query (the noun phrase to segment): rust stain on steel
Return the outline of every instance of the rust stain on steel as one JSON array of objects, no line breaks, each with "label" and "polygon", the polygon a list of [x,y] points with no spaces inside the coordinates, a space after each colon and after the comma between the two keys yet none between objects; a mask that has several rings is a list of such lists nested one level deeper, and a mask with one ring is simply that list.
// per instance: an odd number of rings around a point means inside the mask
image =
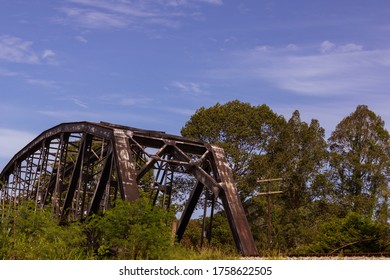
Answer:
[{"label": "rust stain on steel", "polygon": [[[75,122],[60,124],[43,132],[16,154],[0,173],[0,180],[4,183],[0,187],[0,203],[16,205],[25,200],[32,200],[40,207],[51,207],[63,223],[83,218],[94,213],[103,212],[114,206],[117,199],[133,201],[139,198],[140,190],[149,192],[152,205],[158,204],[168,210],[173,199],[172,194],[175,188],[180,192],[180,180],[174,180],[183,176],[192,180],[193,184],[187,186],[190,195],[182,212],[176,232],[178,239],[182,238],[189,221],[202,195],[214,207],[215,198],[221,199],[238,252],[246,256],[253,256],[258,254],[238,193],[228,162],[222,149],[199,140],[190,139],[157,131],[147,130],[107,123]],[[211,239],[211,230],[212,216],[214,212],[212,207],[208,235]],[[205,219],[201,230],[206,230]]]}]

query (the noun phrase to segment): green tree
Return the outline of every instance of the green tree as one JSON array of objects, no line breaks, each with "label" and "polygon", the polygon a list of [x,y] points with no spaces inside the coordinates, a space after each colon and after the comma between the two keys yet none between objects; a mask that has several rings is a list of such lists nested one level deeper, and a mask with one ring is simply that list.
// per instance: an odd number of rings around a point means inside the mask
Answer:
[{"label": "green tree", "polygon": [[324,172],[327,160],[327,145],[324,137],[325,133],[317,120],[312,120],[310,124],[301,121],[300,112],[296,110],[279,134],[277,138],[273,139],[268,147],[266,156],[269,170],[269,172],[275,176],[282,177],[285,179],[283,186],[284,193],[281,195],[286,205],[286,209],[296,209],[316,199],[318,199],[321,193],[320,188],[323,187],[320,181],[321,176]]},{"label": "green tree", "polygon": [[200,107],[181,130],[182,136],[200,139],[212,144],[218,145],[224,149],[242,198],[244,198],[253,191],[255,181],[248,182],[248,176],[251,172],[250,167],[250,162],[255,155],[263,154],[266,150],[269,141],[277,135],[279,129],[285,122],[284,118],[276,114],[266,105],[255,106],[235,100],[222,105],[218,103],[210,108]]},{"label": "green tree", "polygon": [[147,199],[141,198],[136,201],[131,203],[124,201],[118,200],[115,207],[106,212],[103,216],[94,216],[88,223],[88,231],[91,237],[95,239],[92,245],[97,249],[97,257],[102,258],[127,259],[163,259],[168,257],[171,248],[174,242],[174,238],[172,230],[173,213],[166,210],[158,206],[152,207]]},{"label": "green tree", "polygon": [[375,218],[385,223],[389,220],[389,190],[390,168],[390,139],[389,132],[385,129],[383,120],[364,105],[359,105],[354,112],[340,122],[332,134],[328,141],[330,153],[330,163],[331,179],[334,185],[334,198],[342,207],[345,213],[353,211],[369,218]]},{"label": "green tree", "polygon": [[[316,119],[309,124],[301,120],[299,111],[295,110],[288,121],[282,128],[277,137],[271,140],[264,155],[260,155],[255,159],[253,169],[257,176],[264,174],[269,178],[281,177],[285,180],[278,184],[274,183],[276,189],[284,192],[272,197],[272,248],[284,251],[296,248],[310,241],[315,233],[312,226],[317,218],[315,214],[316,208],[314,202],[320,199],[326,185],[322,179],[327,160],[326,142],[324,136],[324,130]],[[258,234],[263,243],[258,245],[266,250],[265,241],[268,226],[265,219],[268,215],[266,205],[266,199],[263,195],[252,200],[259,206],[257,213],[263,213],[259,218]],[[267,191],[267,182],[259,186],[259,192]],[[255,168],[262,165],[266,166],[266,170]],[[259,162],[265,161],[266,165]]]}]

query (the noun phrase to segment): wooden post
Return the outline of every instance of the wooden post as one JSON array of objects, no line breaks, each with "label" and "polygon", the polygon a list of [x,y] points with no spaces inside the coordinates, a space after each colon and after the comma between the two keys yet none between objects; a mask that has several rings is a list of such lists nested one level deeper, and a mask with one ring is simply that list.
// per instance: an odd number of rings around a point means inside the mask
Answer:
[{"label": "wooden post", "polygon": [[271,182],[280,181],[284,181],[284,179],[282,178],[274,178],[272,179],[259,179],[255,182],[260,183],[267,183],[267,192],[262,192],[257,194],[260,195],[266,195],[267,197],[267,233],[268,249],[271,249],[272,245],[272,206],[271,195],[283,193],[283,191],[271,191]]}]

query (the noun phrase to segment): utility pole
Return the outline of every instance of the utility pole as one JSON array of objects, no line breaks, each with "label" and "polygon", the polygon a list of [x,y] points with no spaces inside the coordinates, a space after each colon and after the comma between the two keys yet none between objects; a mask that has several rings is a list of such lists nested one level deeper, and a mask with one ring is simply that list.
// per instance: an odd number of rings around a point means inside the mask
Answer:
[{"label": "utility pole", "polygon": [[260,183],[268,183],[267,186],[267,191],[265,192],[258,193],[258,195],[266,195],[267,197],[267,233],[268,249],[271,249],[272,245],[272,222],[271,203],[272,203],[271,199],[271,195],[283,193],[283,191],[271,191],[271,182],[284,181],[284,179],[282,178],[274,178],[270,179],[259,179],[255,182]]}]

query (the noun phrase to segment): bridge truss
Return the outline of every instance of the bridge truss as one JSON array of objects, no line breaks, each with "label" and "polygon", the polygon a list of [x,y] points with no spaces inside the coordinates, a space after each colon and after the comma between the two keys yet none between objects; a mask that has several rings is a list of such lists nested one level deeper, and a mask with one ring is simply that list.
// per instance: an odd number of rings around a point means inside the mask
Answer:
[{"label": "bridge truss", "polygon": [[237,250],[246,256],[257,255],[257,250],[228,164],[223,149],[198,140],[189,139],[156,131],[151,131],[106,123],[77,122],[61,124],[43,132],[13,157],[0,174],[0,197],[1,205],[7,204],[16,205],[25,200],[33,200],[37,207],[51,207],[61,222],[81,220],[94,213],[103,212],[114,206],[116,199],[134,201],[140,197],[140,192],[148,192],[153,203],[169,209],[172,203],[172,194],[181,191],[175,179],[181,176],[192,178],[195,183],[190,188],[190,192],[176,230],[178,241],[182,238],[186,228],[202,194],[213,202],[217,199],[221,201],[228,220]]}]

